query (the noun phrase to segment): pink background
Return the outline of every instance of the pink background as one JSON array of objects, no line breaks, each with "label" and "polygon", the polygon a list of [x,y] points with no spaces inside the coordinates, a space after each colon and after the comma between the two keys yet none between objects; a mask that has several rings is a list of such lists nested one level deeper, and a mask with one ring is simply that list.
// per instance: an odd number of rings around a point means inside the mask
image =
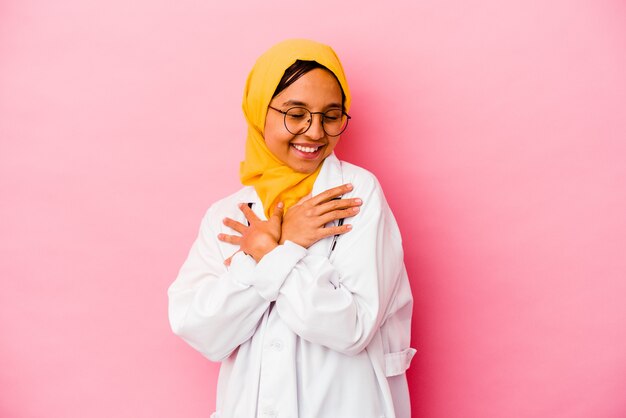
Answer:
[{"label": "pink background", "polygon": [[413,340],[418,352],[408,374],[415,418],[490,418],[537,417],[624,418],[626,411],[626,4],[622,1],[443,0],[372,2],[312,1],[300,5],[274,0],[258,2],[162,1],[4,0],[0,5],[0,412],[2,418],[206,417],[213,408],[217,365],[211,364],[170,333],[166,312],[166,289],[177,273],[197,232],[200,218],[210,203],[239,187],[237,175],[245,131],[240,105],[244,80],[256,57],[273,43],[288,37],[310,37],[333,45],[343,61],[354,93],[353,121],[337,155],[369,169],[378,175],[404,234],[407,264],[415,296]]}]

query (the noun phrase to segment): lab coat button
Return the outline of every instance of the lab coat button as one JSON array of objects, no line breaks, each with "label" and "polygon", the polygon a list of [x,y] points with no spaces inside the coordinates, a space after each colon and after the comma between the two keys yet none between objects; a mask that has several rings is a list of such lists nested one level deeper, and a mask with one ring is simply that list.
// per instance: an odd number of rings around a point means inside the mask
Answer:
[{"label": "lab coat button", "polygon": [[274,340],[271,344],[271,346],[274,350],[279,351],[281,351],[283,348],[283,343],[279,340]]},{"label": "lab coat button", "polygon": [[277,415],[276,411],[269,407],[263,409],[263,416],[266,417],[270,418],[272,417],[276,417]]}]

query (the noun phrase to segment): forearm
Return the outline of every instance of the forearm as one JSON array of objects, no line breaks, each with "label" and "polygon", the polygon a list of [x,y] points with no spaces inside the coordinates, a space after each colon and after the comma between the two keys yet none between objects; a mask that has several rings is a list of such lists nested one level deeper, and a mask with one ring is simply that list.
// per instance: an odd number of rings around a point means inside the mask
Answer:
[{"label": "forearm", "polygon": [[367,346],[393,307],[397,294],[399,281],[405,276],[401,240],[396,224],[386,206],[380,207],[375,200],[371,199],[364,215],[355,220],[353,231],[341,237],[330,261],[324,246],[316,255],[313,250],[295,266],[283,284],[276,302],[276,308],[283,321],[297,334],[309,341],[349,355],[359,353]]},{"label": "forearm", "polygon": [[182,268],[176,280],[168,290],[170,323],[173,331],[205,356],[214,361],[219,361],[226,357],[243,342],[250,338],[259,321],[269,304],[254,288],[245,283],[246,277],[252,275],[255,267],[253,261],[242,254],[241,257],[236,257],[229,270],[217,276],[210,274],[206,267],[189,260]]},{"label": "forearm", "polygon": [[325,256],[310,255],[303,259],[293,270],[281,288],[276,303],[277,312],[292,331],[308,341],[322,345],[339,352],[350,355],[357,354],[365,348],[378,328],[381,316],[381,306],[375,273],[369,277],[361,276],[362,281],[365,285],[356,289],[351,289],[341,281],[339,273]]},{"label": "forearm", "polygon": [[168,291],[170,320],[173,331],[208,358],[218,361],[230,354],[236,347],[251,337],[259,321],[271,302],[275,300],[286,277],[301,258],[305,256],[306,250],[292,244],[277,247],[271,251],[257,264],[251,257],[239,252],[235,255],[228,270],[214,257],[206,257],[209,248],[197,241],[176,280]]}]

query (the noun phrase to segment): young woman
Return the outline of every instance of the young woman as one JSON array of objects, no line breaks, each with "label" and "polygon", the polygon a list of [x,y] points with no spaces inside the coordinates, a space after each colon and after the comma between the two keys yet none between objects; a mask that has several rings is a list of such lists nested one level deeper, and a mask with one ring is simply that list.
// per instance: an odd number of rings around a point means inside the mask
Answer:
[{"label": "young woman", "polygon": [[215,418],[285,417],[294,418],[403,418],[411,416],[405,372],[415,351],[409,346],[412,298],[404,263],[399,229],[375,177],[368,171],[337,159],[332,152],[349,120],[350,93],[342,67],[331,47],[307,40],[289,40],[274,46],[258,59],[248,78],[242,106],[248,125],[245,159],[241,165],[241,180],[245,187],[211,206],[203,219],[198,236],[178,276],[169,289],[169,316],[173,331],[210,360],[221,361]]}]

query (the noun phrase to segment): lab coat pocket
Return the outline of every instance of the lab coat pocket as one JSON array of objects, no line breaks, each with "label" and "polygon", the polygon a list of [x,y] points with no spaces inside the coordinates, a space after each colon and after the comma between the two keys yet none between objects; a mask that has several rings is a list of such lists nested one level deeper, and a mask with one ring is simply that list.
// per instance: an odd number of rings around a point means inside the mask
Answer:
[{"label": "lab coat pocket", "polygon": [[407,349],[397,352],[388,353],[384,355],[385,361],[385,375],[388,377],[399,375],[403,373],[408,369],[416,350],[412,348],[407,348]]}]

